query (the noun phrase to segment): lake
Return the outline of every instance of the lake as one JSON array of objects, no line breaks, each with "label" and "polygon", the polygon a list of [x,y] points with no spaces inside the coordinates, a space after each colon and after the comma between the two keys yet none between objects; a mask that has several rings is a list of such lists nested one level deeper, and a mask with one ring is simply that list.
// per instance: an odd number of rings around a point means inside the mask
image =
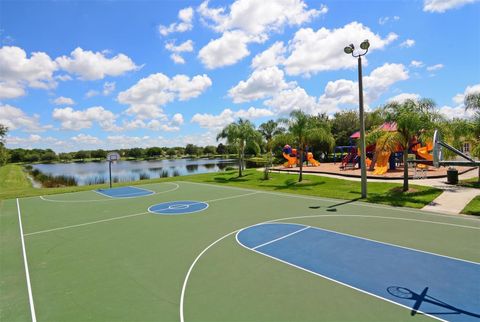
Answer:
[{"label": "lake", "polygon": [[[115,182],[123,182],[140,180],[141,178],[146,179],[150,179],[162,177],[181,176],[190,174],[216,172],[220,171],[228,167],[236,167],[237,161],[233,159],[169,159],[165,160],[139,161],[122,161],[112,164],[112,180]],[[46,174],[56,176],[63,175],[76,177],[78,185],[85,185],[109,182],[108,162],[68,163],[40,164],[32,164],[33,168],[37,169]]]}]

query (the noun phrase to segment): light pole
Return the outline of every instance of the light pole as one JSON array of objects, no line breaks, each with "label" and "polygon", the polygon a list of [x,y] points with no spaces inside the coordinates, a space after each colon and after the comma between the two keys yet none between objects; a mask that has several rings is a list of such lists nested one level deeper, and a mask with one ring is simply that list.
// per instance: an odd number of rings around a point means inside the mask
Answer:
[{"label": "light pole", "polygon": [[367,198],[367,186],[366,163],[366,155],[365,132],[364,112],[363,97],[362,67],[361,57],[365,55],[368,51],[370,45],[368,40],[364,40],[360,45],[360,48],[365,51],[361,54],[357,53],[353,53],[355,48],[353,44],[351,44],[343,49],[346,54],[351,54],[353,57],[358,58],[358,72],[359,94],[359,108],[360,130],[360,142],[361,164],[361,194],[362,198]]}]

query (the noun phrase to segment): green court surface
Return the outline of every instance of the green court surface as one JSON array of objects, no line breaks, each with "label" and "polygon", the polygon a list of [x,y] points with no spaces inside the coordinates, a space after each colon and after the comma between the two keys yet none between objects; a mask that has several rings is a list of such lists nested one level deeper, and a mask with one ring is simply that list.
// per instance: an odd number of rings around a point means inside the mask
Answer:
[{"label": "green court surface", "polygon": [[[154,194],[133,198],[113,198],[91,191],[18,199],[2,201],[0,211],[0,321],[32,321],[32,313],[38,321],[411,321],[435,320],[430,316],[412,313],[408,307],[401,306],[263,256],[242,247],[236,242],[235,233],[242,228],[271,220],[311,226],[472,262],[479,263],[480,220],[471,217],[439,215],[418,210],[289,194],[251,190],[183,181],[152,184],[135,187],[153,190]],[[150,206],[173,201],[202,201],[209,206],[192,213],[176,214],[159,214],[148,212]],[[29,290],[22,247],[21,228],[23,233],[30,285]],[[180,205],[168,209],[183,210],[187,208]]]}]

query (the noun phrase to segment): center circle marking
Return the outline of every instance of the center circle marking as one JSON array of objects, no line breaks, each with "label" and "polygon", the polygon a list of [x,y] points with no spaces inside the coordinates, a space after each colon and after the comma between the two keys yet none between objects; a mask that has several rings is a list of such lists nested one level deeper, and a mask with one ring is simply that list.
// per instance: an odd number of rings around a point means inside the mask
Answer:
[{"label": "center circle marking", "polygon": [[150,206],[148,209],[148,212],[156,214],[165,215],[176,215],[185,214],[203,211],[209,207],[208,203],[200,201],[184,200],[176,201],[166,202]]}]

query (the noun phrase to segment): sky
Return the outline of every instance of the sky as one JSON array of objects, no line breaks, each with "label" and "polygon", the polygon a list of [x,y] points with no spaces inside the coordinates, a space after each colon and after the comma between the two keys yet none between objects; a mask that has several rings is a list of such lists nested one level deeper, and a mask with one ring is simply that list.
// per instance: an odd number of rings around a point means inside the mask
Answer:
[{"label": "sky", "polygon": [[216,135],[225,126],[241,117],[250,120],[257,126],[268,120],[286,116],[296,108],[310,114],[325,113],[331,115],[342,110],[358,110],[357,60],[342,51],[351,42],[357,48],[367,38],[371,45],[363,60],[363,83],[366,109],[371,111],[390,101],[401,101],[407,98],[431,98],[446,117],[470,118],[473,113],[464,109],[463,99],[466,94],[480,91],[480,2],[476,0],[346,1],[283,0],[189,1],[185,0],[103,1],[46,1],[0,0],[0,122],[9,128],[6,144],[7,148],[50,148],[60,153],[84,149],[112,149],[156,146],[217,145]]}]

